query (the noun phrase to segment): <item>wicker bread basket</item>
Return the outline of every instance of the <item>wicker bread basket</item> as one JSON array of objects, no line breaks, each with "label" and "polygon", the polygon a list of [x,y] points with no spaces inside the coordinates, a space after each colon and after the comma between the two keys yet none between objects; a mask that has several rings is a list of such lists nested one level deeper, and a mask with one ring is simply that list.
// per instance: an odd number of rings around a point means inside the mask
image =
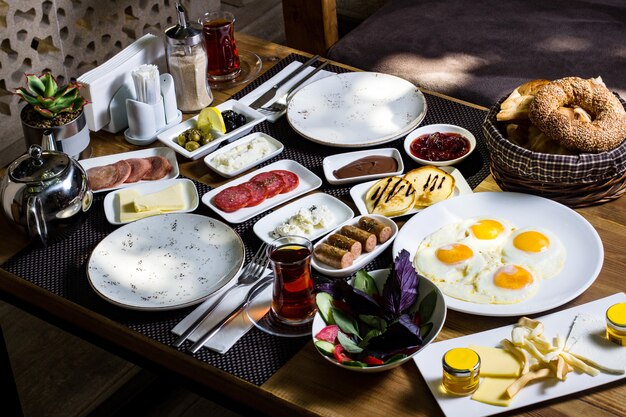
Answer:
[{"label": "wicker bread basket", "polygon": [[[503,97],[496,105],[491,108],[483,124],[483,128],[487,146],[490,152],[490,167],[493,178],[502,190],[529,193],[552,199],[571,207],[584,207],[604,203],[618,198],[626,192],[626,139],[617,148],[610,151],[596,154],[558,155],[534,152],[510,142],[502,133],[503,126],[495,120],[501,104],[507,97]],[[620,99],[624,106],[624,101]]]}]

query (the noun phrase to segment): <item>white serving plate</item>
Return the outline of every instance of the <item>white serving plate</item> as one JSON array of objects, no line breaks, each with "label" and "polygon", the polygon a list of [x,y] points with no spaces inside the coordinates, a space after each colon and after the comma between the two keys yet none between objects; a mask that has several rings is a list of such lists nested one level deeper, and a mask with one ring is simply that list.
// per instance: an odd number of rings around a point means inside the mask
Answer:
[{"label": "white serving plate", "polygon": [[124,188],[144,183],[152,183],[177,178],[179,175],[179,169],[175,153],[171,149],[163,147],[157,147],[134,151],[121,153],[86,159],[78,161],[85,170],[86,171],[91,168],[111,164],[124,159],[135,158],[142,158],[154,156],[163,156],[169,161],[172,166],[170,173],[160,180],[155,180],[147,181],[141,180],[134,183],[124,183],[117,187],[102,189],[94,191],[94,193],[105,192],[121,188]]},{"label": "white serving plate", "polygon": [[[350,189],[350,194],[358,210],[362,214],[368,214],[367,208],[365,202],[365,197],[368,190],[378,181],[376,180],[356,185]],[[455,189],[453,190],[453,194],[450,198],[473,193],[473,191],[460,171],[452,167],[438,167],[447,172],[453,176],[455,180]],[[390,216],[393,218],[405,216],[411,216],[425,209],[412,208],[409,212],[400,216]]]},{"label": "white serving plate", "polygon": [[397,139],[416,127],[426,115],[426,101],[424,95],[411,83],[398,77],[386,74],[371,72],[353,72],[329,76],[306,86],[293,95],[288,105],[287,115],[288,121],[295,131],[309,140],[329,146],[344,147],[366,147],[384,143]]},{"label": "white serving plate", "polygon": [[[463,397],[446,395],[440,388],[442,376],[442,369],[441,362],[443,355],[447,350],[457,347],[466,347],[470,345],[497,347],[500,341],[505,338],[510,339],[512,326],[506,326],[466,336],[433,343],[425,348],[422,353],[415,358],[415,362],[436,401],[445,415],[449,417],[463,416],[468,417],[484,417],[506,412],[530,405],[550,400],[620,380],[626,377],[626,374],[616,375],[601,373],[595,377],[582,373],[572,372],[568,374],[566,380],[555,382],[551,379],[531,383],[524,387],[508,407],[495,406],[472,400],[469,396]],[[546,337],[550,340],[558,334],[566,338],[577,314],[592,314],[603,317],[608,307],[616,303],[626,302],[626,295],[622,292],[585,304],[537,318],[544,324]]]},{"label": "white serving plate", "polygon": [[[261,132],[254,132],[233,143],[227,145],[206,156],[204,159],[205,164],[211,169],[223,177],[230,178],[237,176],[249,169],[280,154],[284,149],[284,145],[280,142],[271,136]],[[245,145],[255,139],[260,138],[260,137],[266,139],[275,150],[261,158],[246,165],[235,171],[227,172],[218,168],[216,164],[213,163],[214,158],[218,157],[236,147]]]},{"label": "white serving plate", "polygon": [[[414,358],[416,359],[425,349],[437,336],[440,332],[444,324],[447,313],[445,301],[441,292],[433,283],[425,279],[421,279],[419,283],[419,296],[417,302],[421,302],[426,295],[435,289],[437,296],[437,302],[431,318],[433,327],[428,335],[423,341],[422,348],[403,359],[385,365],[368,367],[363,368],[351,366],[346,366],[341,364],[334,359],[324,355],[320,355],[325,359],[331,363],[341,368],[352,371],[364,373],[376,373],[386,371],[397,367],[405,363]],[[376,282],[377,286],[381,291],[390,273],[390,269],[379,269],[368,273]],[[320,314],[316,312],[313,323],[312,332],[312,336],[314,343],[316,340],[315,335],[324,328],[326,324]]]},{"label": "white serving plate", "polygon": [[[297,162],[292,160],[280,160],[234,180],[210,191],[202,196],[202,202],[230,223],[241,223],[274,207],[312,190],[319,188],[322,184],[322,180],[312,172]],[[299,184],[295,189],[287,193],[277,195],[267,199],[259,205],[252,207],[245,207],[230,213],[225,212],[221,210],[212,203],[213,197],[225,188],[235,186],[247,181],[259,173],[271,171],[272,170],[285,170],[290,171],[299,176]]]},{"label": "white serving plate", "polygon": [[177,213],[145,218],[122,226],[104,238],[93,251],[88,261],[87,272],[90,284],[97,294],[109,302],[125,308],[156,311],[182,308],[199,303],[228,283],[240,270],[244,260],[245,250],[240,236],[228,225],[209,217],[187,213]]},{"label": "white serving plate", "polygon": [[603,245],[598,234],[591,224],[578,213],[565,206],[551,200],[527,194],[507,192],[480,192],[447,200],[427,208],[405,223],[398,235],[393,247],[393,253],[397,254],[401,249],[407,249],[413,258],[420,243],[426,236],[447,224],[474,217],[499,218],[510,221],[518,228],[530,226],[544,228],[555,234],[562,242],[566,251],[565,266],[559,275],[541,282],[539,291],[533,297],[515,304],[479,304],[461,300],[444,295],[449,308],[460,312],[488,316],[518,316],[538,313],[560,306],[582,294],[596,279],[602,267],[604,256]]},{"label": "white serving plate", "polygon": [[298,212],[300,208],[309,208],[312,206],[317,206],[326,205],[334,216],[333,221],[326,227],[317,229],[311,234],[302,235],[312,241],[318,238],[331,230],[353,218],[354,214],[351,208],[338,199],[330,195],[323,193],[314,193],[297,200],[273,212],[268,214],[253,225],[254,233],[262,240],[269,243],[275,239],[272,235],[272,231],[278,226],[282,224]]},{"label": "white serving plate", "polygon": [[319,272],[330,277],[346,277],[352,275],[358,270],[362,268],[377,257],[394,241],[398,234],[398,228],[395,222],[383,216],[372,214],[358,216],[347,222],[337,227],[317,242],[315,247],[325,242],[327,237],[334,233],[338,233],[343,225],[358,225],[358,220],[362,217],[371,217],[391,227],[392,231],[392,235],[387,241],[382,244],[377,244],[375,249],[369,253],[364,252],[354,260],[353,264],[349,267],[341,269],[334,268],[326,264],[319,261],[313,256],[311,260],[311,265]]},{"label": "white serving plate", "polygon": [[[389,176],[399,175],[404,171],[404,166],[401,154],[396,148],[385,148],[383,149],[375,149],[360,151],[337,154],[324,158],[323,163],[323,171],[327,181],[331,184],[342,184],[359,182],[382,178]],[[369,175],[341,179],[336,177],[333,172],[349,163],[368,156],[386,156],[394,158],[397,162],[398,166],[397,170],[393,172]]]},{"label": "white serving plate", "polygon": [[[423,165],[431,165],[440,167],[453,165],[459,163],[468,157],[476,148],[476,137],[468,130],[459,126],[448,124],[432,124],[428,125],[422,126],[409,133],[405,139],[403,144],[406,154],[415,161]],[[470,142],[470,149],[466,154],[456,159],[441,161],[431,161],[419,158],[412,154],[410,150],[411,143],[417,138],[423,135],[435,133],[437,132],[446,133],[455,133],[465,137]]]},{"label": "white serving plate", "polygon": [[[199,198],[197,190],[193,182],[188,179],[174,179],[166,181],[147,182],[130,187],[127,187],[135,190],[143,195],[155,193],[166,189],[179,183],[183,184],[184,202],[184,209],[173,211],[167,213],[178,213],[195,211],[199,204]],[[129,223],[120,221],[119,202],[119,190],[108,193],[103,202],[106,219],[113,225],[119,225]]]},{"label": "white serving plate", "polygon": [[264,115],[246,105],[235,100],[229,100],[216,106],[221,112],[228,110],[232,110],[237,113],[245,115],[248,121],[245,125],[239,127],[228,133],[221,135],[217,134],[217,137],[209,143],[200,147],[194,151],[190,152],[176,142],[178,135],[188,129],[196,126],[198,115],[180,123],[157,135],[157,139],[167,146],[187,158],[194,160],[198,159],[217,149],[220,144],[226,141],[231,142],[251,132],[254,127],[265,119]]}]

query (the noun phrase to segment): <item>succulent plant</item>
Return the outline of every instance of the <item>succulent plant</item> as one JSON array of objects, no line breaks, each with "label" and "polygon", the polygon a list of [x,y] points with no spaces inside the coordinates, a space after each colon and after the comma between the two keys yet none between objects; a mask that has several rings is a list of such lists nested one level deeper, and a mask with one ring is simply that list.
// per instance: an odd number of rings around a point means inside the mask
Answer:
[{"label": "succulent plant", "polygon": [[26,74],[27,84],[27,88],[20,87],[16,89],[15,94],[19,96],[32,106],[35,111],[45,118],[50,119],[61,113],[68,112],[74,112],[82,109],[84,105],[88,103],[79,93],[80,84],[76,82],[71,82],[65,86],[59,87],[54,77],[49,73],[45,73],[40,75]]}]

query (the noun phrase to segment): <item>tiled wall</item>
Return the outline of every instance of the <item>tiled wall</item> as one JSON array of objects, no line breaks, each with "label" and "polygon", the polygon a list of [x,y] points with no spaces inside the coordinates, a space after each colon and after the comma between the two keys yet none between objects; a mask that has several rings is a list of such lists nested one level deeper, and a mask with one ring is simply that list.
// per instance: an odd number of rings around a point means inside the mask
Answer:
[{"label": "tiled wall", "polygon": [[[24,84],[24,73],[38,73],[49,69],[61,82],[66,82],[101,64],[138,38],[147,33],[159,35],[176,21],[174,6],[176,0],[0,0],[0,166],[4,166],[26,151],[19,119],[19,112],[23,105],[12,93],[15,88]],[[187,8],[190,18],[198,17],[203,11],[219,7],[219,0],[182,0],[182,4]]]}]

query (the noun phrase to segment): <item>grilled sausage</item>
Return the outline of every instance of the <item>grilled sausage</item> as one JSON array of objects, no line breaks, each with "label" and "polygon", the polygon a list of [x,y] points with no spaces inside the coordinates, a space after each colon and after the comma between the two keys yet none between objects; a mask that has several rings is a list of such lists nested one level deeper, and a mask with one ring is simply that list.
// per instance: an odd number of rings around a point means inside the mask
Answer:
[{"label": "grilled sausage", "polygon": [[362,247],[361,243],[355,240],[345,236],[338,234],[332,234],[327,238],[327,243],[338,248],[351,252],[355,259],[360,255],[362,251]]},{"label": "grilled sausage", "polygon": [[341,229],[340,235],[341,234],[360,242],[362,246],[362,250],[365,252],[371,252],[376,247],[377,241],[376,236],[371,233],[354,226],[345,225]]},{"label": "grilled sausage", "polygon": [[392,231],[391,227],[373,218],[367,217],[361,217],[358,223],[358,227],[368,232],[373,233],[377,237],[378,243],[383,243],[387,241],[392,235]]},{"label": "grilled sausage", "polygon": [[339,248],[325,243],[321,243],[314,248],[314,255],[317,260],[338,269],[342,269],[351,266],[354,260],[354,257],[351,252]]}]

